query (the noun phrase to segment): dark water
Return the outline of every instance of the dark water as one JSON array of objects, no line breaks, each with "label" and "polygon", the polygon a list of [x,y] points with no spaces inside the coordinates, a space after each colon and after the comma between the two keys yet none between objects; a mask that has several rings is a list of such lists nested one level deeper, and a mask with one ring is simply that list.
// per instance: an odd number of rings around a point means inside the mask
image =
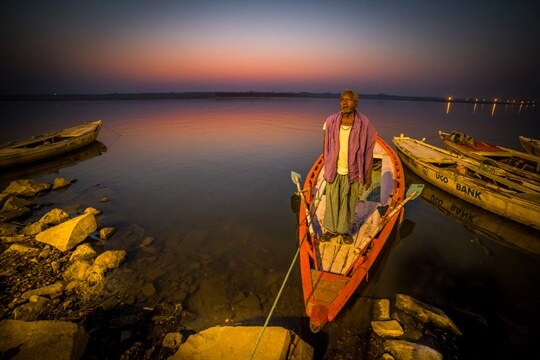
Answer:
[{"label": "dark water", "polygon": [[[1,102],[0,143],[97,119],[105,120],[98,144],[58,161],[0,174],[0,186],[5,187],[10,180],[22,177],[51,182],[57,176],[79,180],[66,191],[48,195],[47,199],[59,207],[76,204],[95,207],[105,212],[99,219],[100,226],[113,226],[121,230],[105,246],[109,248],[126,248],[130,251],[123,268],[135,272],[140,280],[137,286],[152,283],[157,293],[149,298],[137,298],[142,305],[162,302],[179,303],[199,315],[187,326],[196,331],[224,323],[262,323],[271,306],[295,252],[295,218],[290,209],[290,197],[295,188],[290,179],[290,170],[306,174],[321,149],[322,122],[327,115],[337,110],[337,99],[206,99],[192,100],[22,102]],[[379,265],[336,320],[310,341],[319,346],[317,355],[323,358],[326,344],[335,351],[349,352],[336,338],[346,338],[360,315],[360,297],[395,299],[395,293],[404,293],[443,309],[465,334],[459,340],[457,353],[462,358],[509,358],[518,353],[538,353],[535,330],[539,315],[539,233],[510,222],[428,187],[423,197],[407,205],[404,222]],[[401,133],[440,145],[436,137],[437,130],[460,130],[493,143],[519,149],[518,134],[540,139],[537,109],[515,105],[491,105],[451,104],[450,109],[442,103],[385,101],[362,100],[359,109],[368,116],[381,136],[388,141]],[[275,321],[303,333],[307,321],[303,309],[299,272],[296,265],[274,314]],[[150,254],[143,254],[128,240],[146,236],[155,238]],[[111,200],[106,203],[98,202],[104,195]]]}]

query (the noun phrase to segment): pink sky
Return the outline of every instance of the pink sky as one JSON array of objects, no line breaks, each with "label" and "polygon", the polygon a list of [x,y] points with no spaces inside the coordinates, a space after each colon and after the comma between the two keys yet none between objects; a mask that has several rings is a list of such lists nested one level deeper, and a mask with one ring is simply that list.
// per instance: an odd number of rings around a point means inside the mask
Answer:
[{"label": "pink sky", "polygon": [[458,3],[415,1],[405,6],[398,2],[360,4],[350,1],[322,2],[317,8],[310,2],[264,2],[160,1],[149,3],[141,1],[122,2],[106,5],[77,1],[66,2],[59,1],[48,4],[27,2],[0,5],[3,19],[0,29],[6,38],[6,54],[1,61],[2,93],[80,93],[202,91],[291,91],[336,92],[345,87],[356,88],[360,93],[477,97],[538,96],[538,43],[527,36],[539,29],[531,10],[539,7],[533,2],[523,2],[507,7],[498,7],[496,1],[490,8]]}]

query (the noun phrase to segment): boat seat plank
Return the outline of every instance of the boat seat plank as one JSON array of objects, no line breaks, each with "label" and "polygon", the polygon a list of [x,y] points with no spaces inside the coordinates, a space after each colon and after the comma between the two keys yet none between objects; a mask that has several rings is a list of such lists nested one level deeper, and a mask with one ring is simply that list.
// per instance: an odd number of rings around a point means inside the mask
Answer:
[{"label": "boat seat plank", "polygon": [[354,228],[359,228],[353,238],[355,243],[349,245],[340,243],[340,238],[335,238],[328,242],[319,243],[319,252],[321,255],[322,270],[338,274],[344,274],[355,260],[357,255],[353,252],[357,248],[363,249],[370,238],[365,236],[373,232],[377,227],[381,219],[380,213],[374,209],[381,203],[369,201],[360,201],[355,214],[355,223]]},{"label": "boat seat plank", "polygon": [[410,152],[418,155],[417,157],[423,159],[421,160],[428,163],[437,164],[454,164],[459,160],[456,156],[446,152],[435,149],[431,147],[427,144],[422,142],[401,142],[402,147]]},{"label": "boat seat plank", "polygon": [[324,277],[324,273],[313,269],[311,269],[311,276],[313,287],[315,291],[313,295],[317,302],[324,302],[331,303],[336,297],[339,292],[346,286],[348,282],[348,278],[342,277],[334,277],[330,279]]}]

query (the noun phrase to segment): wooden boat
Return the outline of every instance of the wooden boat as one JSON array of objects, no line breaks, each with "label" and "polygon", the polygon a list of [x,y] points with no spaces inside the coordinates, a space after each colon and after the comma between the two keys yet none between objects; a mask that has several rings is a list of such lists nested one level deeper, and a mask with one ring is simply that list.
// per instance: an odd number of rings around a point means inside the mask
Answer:
[{"label": "wooden boat", "polygon": [[442,213],[462,224],[465,229],[474,235],[475,243],[483,247],[487,245],[481,237],[488,238],[506,247],[511,248],[532,256],[540,256],[540,231],[509,220],[465,201],[421,179],[409,169],[406,167],[405,172],[406,183],[424,183],[425,186],[421,195],[422,199]]},{"label": "wooden boat", "polygon": [[473,158],[490,166],[495,166],[523,177],[540,183],[540,157],[508,148],[487,143],[473,138],[460,132],[456,131],[447,134],[439,129],[439,138],[447,149],[453,152],[459,153]]},{"label": "wooden boat", "polygon": [[486,210],[536,229],[540,229],[540,192],[523,185],[509,177],[499,176],[490,171],[479,162],[473,159],[461,156],[430,144],[401,135],[400,137],[394,137],[393,141],[398,151],[399,156],[405,165],[417,175],[428,182],[453,195]]},{"label": "wooden boat", "polygon": [[98,135],[102,125],[102,119],[96,121],[54,132],[11,142],[0,147],[0,168],[4,168],[28,163],[48,158],[80,148],[95,141]]},{"label": "wooden boat", "polygon": [[[305,206],[300,209],[299,240],[300,264],[304,301],[306,312],[310,319],[310,327],[313,332],[317,332],[329,321],[334,319],[363,280],[379,255],[403,211],[403,203],[419,195],[418,191],[414,191],[404,199],[405,183],[402,165],[396,153],[383,139],[378,136],[374,151],[372,186],[364,192],[356,208],[354,225],[351,234],[354,243],[346,245],[340,236],[324,242],[320,242],[325,206],[325,191],[326,183],[323,178],[323,169],[324,161],[322,155],[317,159],[308,174],[302,191],[300,188],[299,175],[296,176],[296,183]],[[293,171],[293,182],[295,177]]]},{"label": "wooden boat", "polygon": [[540,156],[540,140],[526,137],[524,136],[518,136],[519,140],[522,146],[528,153],[536,156]]}]

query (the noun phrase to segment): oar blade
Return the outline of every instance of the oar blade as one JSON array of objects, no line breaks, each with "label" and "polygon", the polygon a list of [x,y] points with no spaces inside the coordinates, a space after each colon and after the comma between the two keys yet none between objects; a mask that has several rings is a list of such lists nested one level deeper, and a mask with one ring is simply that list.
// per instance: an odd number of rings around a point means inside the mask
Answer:
[{"label": "oar blade", "polygon": [[298,173],[294,171],[291,171],[291,178],[294,184],[298,183],[296,182],[301,183],[301,175]]},{"label": "oar blade", "polygon": [[408,189],[406,195],[407,198],[411,197],[410,198],[410,200],[413,200],[417,198],[421,194],[423,190],[425,185],[423,184],[411,184]]}]

